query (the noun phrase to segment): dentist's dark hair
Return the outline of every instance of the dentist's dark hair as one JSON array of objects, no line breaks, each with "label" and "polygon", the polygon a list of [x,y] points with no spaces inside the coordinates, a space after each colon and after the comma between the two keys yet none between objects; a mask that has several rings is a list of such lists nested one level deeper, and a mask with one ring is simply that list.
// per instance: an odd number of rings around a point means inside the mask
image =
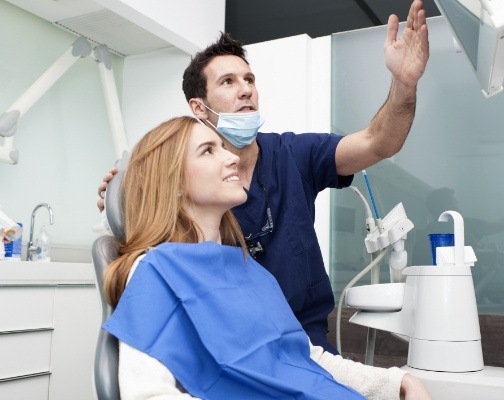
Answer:
[{"label": "dentist's dark hair", "polygon": [[187,101],[193,98],[197,98],[206,99],[207,91],[207,78],[203,71],[206,66],[217,56],[230,55],[238,56],[248,64],[246,57],[246,52],[243,47],[243,43],[234,39],[227,33],[221,32],[219,39],[201,51],[195,54],[188,66],[185,70],[183,76],[182,88]]}]

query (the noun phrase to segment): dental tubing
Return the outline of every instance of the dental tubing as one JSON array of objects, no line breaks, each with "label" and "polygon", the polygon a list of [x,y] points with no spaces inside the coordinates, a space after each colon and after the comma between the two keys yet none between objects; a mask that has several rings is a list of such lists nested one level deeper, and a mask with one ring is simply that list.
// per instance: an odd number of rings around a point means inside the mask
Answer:
[{"label": "dental tubing", "polygon": [[358,274],[346,285],[341,294],[339,299],[337,312],[336,323],[336,338],[337,350],[341,355],[341,311],[345,295],[346,290],[352,287],[356,283],[367,273],[379,264],[382,259],[387,251],[386,248],[381,251],[375,259],[365,268]]}]

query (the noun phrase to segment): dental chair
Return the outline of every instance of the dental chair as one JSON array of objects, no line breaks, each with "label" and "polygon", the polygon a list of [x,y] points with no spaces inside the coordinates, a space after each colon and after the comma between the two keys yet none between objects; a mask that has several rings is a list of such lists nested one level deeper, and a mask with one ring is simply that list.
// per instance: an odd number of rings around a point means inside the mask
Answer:
[{"label": "dental chair", "polygon": [[[106,321],[112,313],[113,309],[107,302],[104,294],[103,279],[105,270],[110,261],[116,258],[118,254],[119,242],[124,240],[124,233],[122,219],[122,212],[120,190],[122,179],[124,174],[124,170],[120,170],[112,179],[108,184],[105,197],[105,210],[108,223],[114,236],[102,236],[95,240],[92,247],[92,257],[102,304],[102,323]],[[120,400],[119,386],[118,381],[118,359],[119,355],[118,340],[113,336],[104,330],[100,329],[95,355],[94,374],[95,386],[98,400]]]}]

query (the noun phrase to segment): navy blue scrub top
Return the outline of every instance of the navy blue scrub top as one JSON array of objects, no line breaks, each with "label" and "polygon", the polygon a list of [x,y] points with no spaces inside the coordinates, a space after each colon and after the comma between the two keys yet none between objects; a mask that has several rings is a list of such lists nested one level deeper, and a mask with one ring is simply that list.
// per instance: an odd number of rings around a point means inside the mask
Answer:
[{"label": "navy blue scrub top", "polygon": [[259,234],[268,221],[267,208],[269,203],[273,224],[273,231],[257,238],[253,242],[259,241],[266,251],[257,255],[256,260],[275,276],[290,306],[314,345],[322,346],[326,350],[337,354],[336,349],[327,342],[327,317],[334,307],[334,298],[329,278],[326,272],[314,227],[315,215],[315,200],[318,193],[326,188],[338,188],[349,187],[354,176],[337,176],[334,156],[336,147],[343,136],[332,134],[314,134],[310,133],[298,134],[288,132],[280,135],[275,133],[259,133],[257,139],[260,150],[259,158],[254,171],[246,203],[236,207],[232,210],[240,225],[245,236]]}]

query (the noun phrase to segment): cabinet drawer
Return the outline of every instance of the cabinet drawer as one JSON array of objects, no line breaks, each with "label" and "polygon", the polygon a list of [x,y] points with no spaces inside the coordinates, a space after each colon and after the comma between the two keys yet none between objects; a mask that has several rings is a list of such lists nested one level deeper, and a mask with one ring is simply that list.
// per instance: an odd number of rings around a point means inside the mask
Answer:
[{"label": "cabinet drawer", "polygon": [[20,379],[0,382],[0,399],[7,400],[48,400],[49,382],[50,375],[44,375],[42,376],[27,377]]},{"label": "cabinet drawer", "polygon": [[53,323],[54,294],[55,288],[50,286],[27,287],[4,286],[0,288],[0,332],[5,331],[52,327]]},{"label": "cabinet drawer", "polygon": [[[46,330],[44,331],[22,332],[0,334],[0,379],[13,378],[31,374],[49,372],[50,368],[50,361],[52,330]],[[0,395],[0,399],[5,398]]]}]

